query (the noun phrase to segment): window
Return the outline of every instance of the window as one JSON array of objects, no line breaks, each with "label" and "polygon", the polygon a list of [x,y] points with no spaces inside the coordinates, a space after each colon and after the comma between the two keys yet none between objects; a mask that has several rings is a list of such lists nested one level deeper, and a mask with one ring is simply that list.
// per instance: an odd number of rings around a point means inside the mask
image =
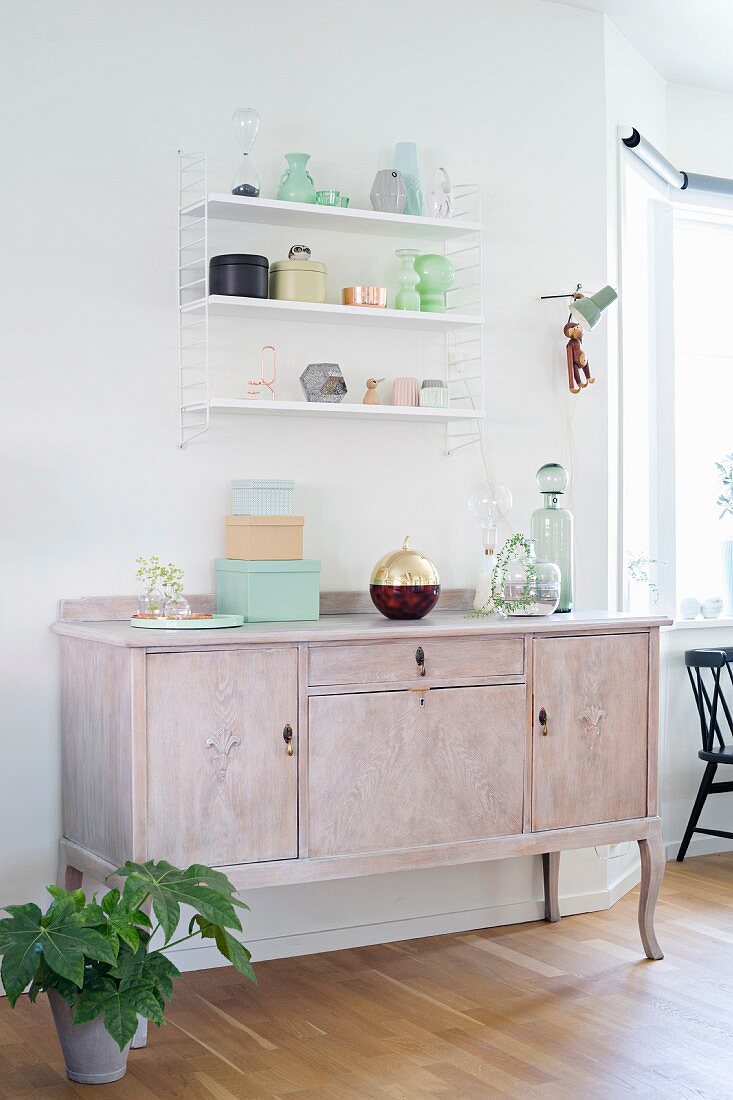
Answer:
[{"label": "window", "polygon": [[703,214],[697,217],[677,211],[674,228],[676,522],[676,584],[678,600],[690,595],[701,599],[718,594],[728,603],[721,544],[724,538],[733,538],[733,518],[721,519],[716,500],[721,490],[715,463],[733,452],[733,218]]},{"label": "window", "polygon": [[620,501],[618,513],[619,603],[626,610],[642,612],[657,610],[678,617],[679,602],[686,597],[722,596],[729,615],[733,615],[723,564],[723,540],[733,538],[733,516],[721,520],[717,498],[721,491],[716,463],[733,451],[733,209],[700,207],[700,197],[661,188],[652,175],[628,160],[623,170],[622,223],[622,325],[619,406]]}]

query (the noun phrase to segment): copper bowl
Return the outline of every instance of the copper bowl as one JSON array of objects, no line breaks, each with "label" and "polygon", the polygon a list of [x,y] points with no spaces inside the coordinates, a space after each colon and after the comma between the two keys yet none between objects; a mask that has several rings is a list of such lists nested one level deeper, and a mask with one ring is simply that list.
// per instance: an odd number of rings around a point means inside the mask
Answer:
[{"label": "copper bowl", "polygon": [[342,304],[349,306],[359,306],[377,308],[385,308],[387,304],[387,288],[377,286],[353,286],[342,288]]}]

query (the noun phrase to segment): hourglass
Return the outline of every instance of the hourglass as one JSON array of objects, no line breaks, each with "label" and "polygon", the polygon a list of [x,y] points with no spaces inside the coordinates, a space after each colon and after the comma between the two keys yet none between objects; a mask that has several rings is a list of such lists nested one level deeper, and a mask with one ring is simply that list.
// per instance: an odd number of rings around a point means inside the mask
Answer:
[{"label": "hourglass", "polygon": [[242,108],[235,111],[232,121],[235,136],[243,155],[243,159],[239,161],[232,184],[232,195],[244,197],[258,197],[260,193],[260,182],[250,155],[259,130],[260,120],[258,112],[251,108]]}]

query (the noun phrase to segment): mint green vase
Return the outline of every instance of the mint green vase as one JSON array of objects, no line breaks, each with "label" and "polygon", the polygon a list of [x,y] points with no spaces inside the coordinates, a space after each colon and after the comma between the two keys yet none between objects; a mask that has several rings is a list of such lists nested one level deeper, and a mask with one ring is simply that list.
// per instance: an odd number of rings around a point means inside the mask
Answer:
[{"label": "mint green vase", "polygon": [[408,248],[396,250],[396,256],[402,260],[402,269],[398,277],[400,287],[395,300],[395,308],[399,310],[407,310],[420,311],[421,307],[420,296],[416,288],[420,278],[415,269],[414,264],[416,259],[420,254],[418,250]]},{"label": "mint green vase", "polygon": [[455,268],[449,259],[437,254],[425,254],[418,256],[415,260],[414,267],[419,277],[419,282],[417,288],[420,300],[420,310],[430,312],[446,312],[446,291],[450,288],[455,276]]},{"label": "mint green vase", "polygon": [[282,176],[277,194],[277,199],[283,201],[316,204],[317,199],[312,178],[307,170],[307,164],[310,158],[310,154],[302,153],[289,153],[284,155],[289,167]]}]

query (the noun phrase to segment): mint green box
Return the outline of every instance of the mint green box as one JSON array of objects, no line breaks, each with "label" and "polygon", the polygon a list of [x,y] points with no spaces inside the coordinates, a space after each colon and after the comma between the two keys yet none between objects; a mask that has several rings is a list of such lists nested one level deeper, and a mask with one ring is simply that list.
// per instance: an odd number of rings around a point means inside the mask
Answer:
[{"label": "mint green box", "polygon": [[255,560],[217,559],[215,563],[217,608],[218,613],[243,615],[247,622],[267,622],[319,620],[321,562],[317,560]]}]

